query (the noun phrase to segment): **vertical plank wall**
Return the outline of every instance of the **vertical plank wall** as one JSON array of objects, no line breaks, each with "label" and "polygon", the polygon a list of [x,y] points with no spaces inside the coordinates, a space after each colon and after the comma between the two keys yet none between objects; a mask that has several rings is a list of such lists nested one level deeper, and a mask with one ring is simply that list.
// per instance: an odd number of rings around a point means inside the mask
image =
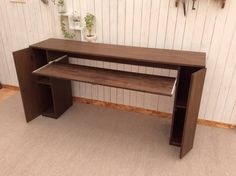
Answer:
[{"label": "vertical plank wall", "polygon": [[[227,0],[225,8],[221,10],[219,2],[212,0],[197,0],[196,11],[191,10],[192,1],[187,1],[187,17],[184,17],[182,6],[175,8],[175,0],[67,0],[67,7],[68,11],[78,10],[83,18],[87,12],[95,14],[96,18],[96,22],[95,31],[97,35],[97,42],[124,45],[185,50],[202,51],[207,53],[207,72],[200,112],[200,118],[222,122],[236,124],[236,33],[235,29],[236,21],[236,0]],[[40,0],[27,0],[25,4],[17,3],[10,3],[9,0],[0,0],[0,14],[1,18],[0,25],[0,81],[5,84],[18,85],[12,55],[12,51],[24,48],[31,44],[50,37],[61,37],[60,26],[56,7],[52,2],[47,6],[42,4]],[[167,112],[171,112],[173,98],[166,97],[104,86],[99,86],[83,83],[73,83],[73,87],[74,95],[88,98],[129,105]],[[71,62],[79,64],[144,73],[176,76],[175,72],[171,70],[150,68],[121,64],[75,59],[71,58]]]}]

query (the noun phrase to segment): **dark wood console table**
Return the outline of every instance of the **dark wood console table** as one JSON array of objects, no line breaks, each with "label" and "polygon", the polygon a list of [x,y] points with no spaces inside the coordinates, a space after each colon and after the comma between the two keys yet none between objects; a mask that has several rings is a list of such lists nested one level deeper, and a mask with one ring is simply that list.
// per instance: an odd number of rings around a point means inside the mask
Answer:
[{"label": "dark wood console table", "polygon": [[[116,87],[146,92],[168,96],[172,96],[175,90],[175,97],[171,130],[170,139],[170,144],[181,147],[180,158],[181,158],[192,149],[193,145],[199,109],[203,87],[206,70],[205,65],[205,53],[159,49],[144,48],[92,43],[58,39],[49,39],[30,46],[29,48],[13,52],[25,114],[27,123],[40,115],[57,118],[72,105],[72,101],[71,80],[80,81],[89,83]],[[136,73],[99,68],[70,64],[67,57],[73,57],[110,62],[121,63],[145,66],[165,68],[177,70],[178,74],[177,78]]]}]

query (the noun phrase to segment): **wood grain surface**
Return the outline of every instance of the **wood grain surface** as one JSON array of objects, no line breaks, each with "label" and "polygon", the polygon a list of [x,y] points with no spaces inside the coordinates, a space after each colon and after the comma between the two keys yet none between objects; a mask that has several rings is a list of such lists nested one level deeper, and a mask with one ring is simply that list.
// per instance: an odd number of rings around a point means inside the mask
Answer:
[{"label": "wood grain surface", "polygon": [[175,82],[175,78],[161,76],[157,76],[127,72],[104,69],[92,67],[82,66],[71,64],[66,64],[54,63],[49,65],[38,70],[34,71],[34,74],[43,76],[47,76],[56,78],[72,80],[85,82],[95,84],[104,85],[123,88],[158,94],[170,96],[172,95]]},{"label": "wood grain surface", "polygon": [[201,67],[205,67],[205,60],[206,56],[205,53],[199,52],[183,51],[163,49],[136,47],[127,46],[113,45],[95,43],[91,43],[78,41],[67,40],[57,39],[50,39],[31,45],[32,48],[36,48],[49,50],[65,52],[79,54],[84,54],[94,56],[116,58],[120,60],[123,59],[123,60],[127,59],[135,61],[150,62],[153,64],[158,64],[179,65],[184,66]]}]

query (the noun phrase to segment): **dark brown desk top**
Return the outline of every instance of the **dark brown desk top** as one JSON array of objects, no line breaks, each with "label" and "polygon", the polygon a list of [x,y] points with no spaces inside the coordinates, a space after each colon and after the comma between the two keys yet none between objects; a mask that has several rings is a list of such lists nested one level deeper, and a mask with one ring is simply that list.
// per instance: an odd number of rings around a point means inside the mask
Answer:
[{"label": "dark brown desk top", "polygon": [[82,54],[94,56],[106,57],[124,59],[128,59],[134,61],[139,61],[156,64],[166,64],[180,66],[201,67],[205,67],[206,53],[197,52],[183,51],[179,50],[157,49],[152,48],[134,47],[129,46],[113,45],[108,44],[92,43],[71,40],[57,39],[49,39],[44,41],[43,41],[30,46],[30,47],[35,48],[58,51],[77,54]]}]

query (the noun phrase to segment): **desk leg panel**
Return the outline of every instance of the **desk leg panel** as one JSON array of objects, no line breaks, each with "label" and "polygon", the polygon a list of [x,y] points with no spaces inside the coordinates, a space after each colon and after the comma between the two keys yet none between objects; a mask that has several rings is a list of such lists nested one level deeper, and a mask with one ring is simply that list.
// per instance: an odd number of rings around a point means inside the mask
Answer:
[{"label": "desk leg panel", "polygon": [[180,158],[184,157],[192,148],[193,146],[196,128],[198,116],[200,105],[202,94],[206,70],[207,69],[203,68],[195,72],[191,75],[191,80],[190,85],[188,98],[187,107],[185,118],[184,125],[182,140],[180,156]]},{"label": "desk leg panel", "polygon": [[177,81],[176,88],[174,104],[173,112],[172,123],[170,138],[170,145],[181,146],[182,140],[183,131],[185,116],[187,104],[187,100],[189,89],[189,88],[191,77],[192,70],[184,67],[185,68],[181,67],[178,71]]},{"label": "desk leg panel", "polygon": [[16,70],[22,99],[26,120],[28,122],[34,119],[42,113],[42,110],[40,98],[40,88],[35,79],[36,79],[32,74],[32,72],[40,66],[37,59],[34,57],[32,49],[28,48],[25,49],[21,50],[20,50],[13,53]]},{"label": "desk leg panel", "polygon": [[170,137],[170,144],[181,147],[180,158],[181,158],[191,150],[193,146],[194,138],[195,134],[198,115],[200,104],[202,93],[206,69],[195,68],[187,67],[181,67],[178,74],[177,81],[177,86],[174,105],[173,114],[172,125]]}]

